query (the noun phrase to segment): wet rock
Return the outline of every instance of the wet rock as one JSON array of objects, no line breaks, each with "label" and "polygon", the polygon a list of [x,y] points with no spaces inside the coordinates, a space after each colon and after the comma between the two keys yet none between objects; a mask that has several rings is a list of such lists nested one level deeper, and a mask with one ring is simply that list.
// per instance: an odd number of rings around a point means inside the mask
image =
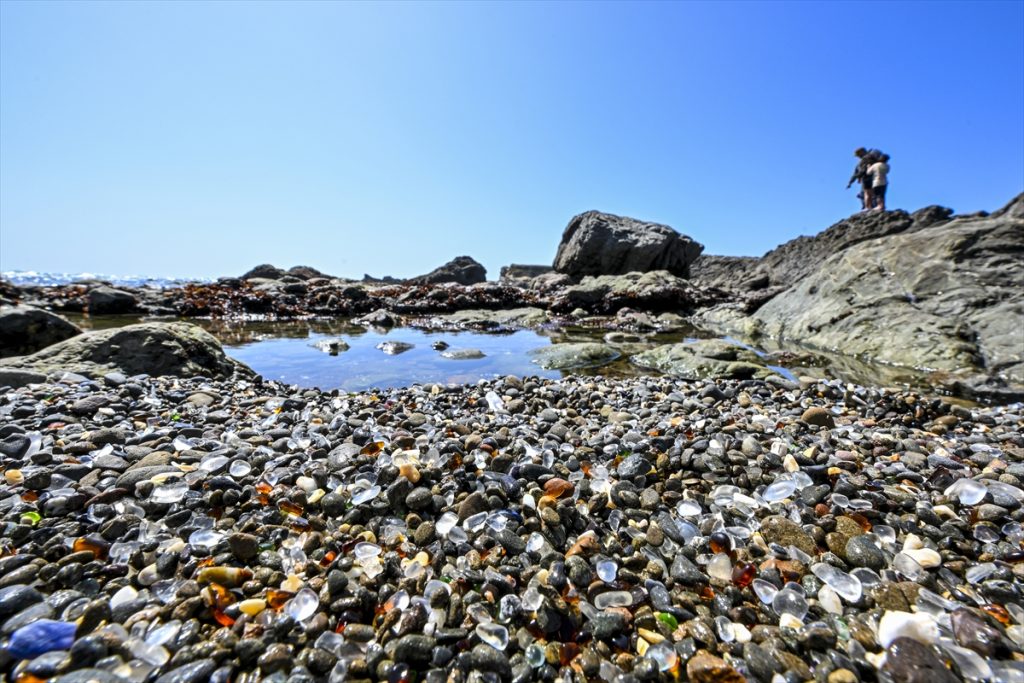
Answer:
[{"label": "wet rock", "polygon": [[950,670],[945,667],[932,648],[909,638],[898,638],[888,648],[884,669],[891,677],[894,683],[954,683],[959,680]]},{"label": "wet rock", "polygon": [[48,311],[28,306],[0,306],[0,358],[15,356],[28,355],[53,344],[80,334],[81,330],[60,316]]}]

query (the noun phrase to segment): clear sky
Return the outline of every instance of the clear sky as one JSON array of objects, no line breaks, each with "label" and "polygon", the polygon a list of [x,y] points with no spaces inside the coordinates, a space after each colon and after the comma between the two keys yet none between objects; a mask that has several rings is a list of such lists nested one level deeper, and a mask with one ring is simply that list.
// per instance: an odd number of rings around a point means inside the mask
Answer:
[{"label": "clear sky", "polygon": [[860,144],[891,153],[890,207],[914,209],[937,202],[963,212],[998,209],[1024,188],[1024,2],[872,2],[384,3],[20,2],[0,1],[0,268],[201,277],[242,273],[254,264],[309,265],[339,276],[420,274],[462,253],[484,263],[492,280],[507,263],[550,263],[568,219],[592,208],[666,223],[705,244],[707,253],[758,255],[795,236],[818,232],[857,209],[854,191],[844,189]]}]

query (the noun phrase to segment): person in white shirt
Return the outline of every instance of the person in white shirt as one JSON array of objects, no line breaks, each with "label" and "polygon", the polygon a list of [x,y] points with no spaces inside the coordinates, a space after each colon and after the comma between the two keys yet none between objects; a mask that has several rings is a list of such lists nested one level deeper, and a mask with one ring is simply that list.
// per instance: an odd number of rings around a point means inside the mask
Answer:
[{"label": "person in white shirt", "polygon": [[868,167],[867,173],[871,181],[873,207],[867,207],[875,210],[882,211],[886,210],[885,203],[887,184],[887,175],[889,171],[889,164],[888,166],[889,155],[883,154],[880,159]]}]

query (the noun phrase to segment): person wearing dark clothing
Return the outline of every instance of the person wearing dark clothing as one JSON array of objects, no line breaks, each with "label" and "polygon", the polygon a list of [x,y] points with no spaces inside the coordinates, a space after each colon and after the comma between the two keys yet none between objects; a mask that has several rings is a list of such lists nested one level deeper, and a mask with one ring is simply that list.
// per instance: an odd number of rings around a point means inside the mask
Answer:
[{"label": "person wearing dark clothing", "polygon": [[862,210],[867,210],[873,207],[874,203],[874,198],[872,190],[872,179],[867,169],[880,160],[882,156],[881,151],[874,149],[866,149],[861,147],[856,150],[854,154],[858,158],[858,162],[848,183],[847,190],[855,182],[861,182],[862,191],[860,196],[862,200]]}]

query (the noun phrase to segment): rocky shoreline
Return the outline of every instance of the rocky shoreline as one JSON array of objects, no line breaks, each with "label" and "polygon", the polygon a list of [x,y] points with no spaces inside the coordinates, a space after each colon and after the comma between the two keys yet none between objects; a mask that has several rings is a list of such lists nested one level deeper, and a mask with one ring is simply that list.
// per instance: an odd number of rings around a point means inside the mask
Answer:
[{"label": "rocky shoreline", "polygon": [[[923,351],[965,366],[944,368],[959,381],[1006,400],[1020,383],[1010,348],[1021,294],[1013,291],[1024,199],[1000,213],[956,218],[937,211],[860,216],[761,260],[702,257],[691,239],[651,249],[650,234],[671,242],[677,237],[649,223],[626,273],[606,274],[509,269],[505,283],[439,283],[437,270],[420,283],[342,281],[305,269],[262,268],[241,278],[168,290],[117,290],[100,283],[0,291],[9,302],[0,337],[0,493],[0,668],[7,680],[116,683],[368,681],[652,681],[818,683],[956,681],[1019,683],[1024,677],[1024,419],[1021,405],[969,407],[919,393],[759,372],[755,355],[713,339],[664,346],[636,356],[663,376],[630,379],[506,377],[467,385],[422,385],[349,394],[268,382],[226,355],[215,337],[188,323],[150,323],[83,334],[43,308],[188,316],[359,315],[366,325],[412,324],[500,329],[573,321],[608,327],[613,342],[628,345],[633,333],[679,324],[687,316],[770,335],[780,319],[791,334],[800,300],[827,307],[860,285],[824,274],[858,272],[880,298],[893,298],[867,274],[886,271],[885,244],[914,253],[931,276],[901,324],[914,327]],[[588,234],[599,243],[622,226],[606,214],[586,214],[571,223],[558,257],[564,271]],[[835,322],[821,312],[817,327],[839,330],[858,355],[878,299],[864,298]],[[947,317],[962,327],[957,339],[978,351],[942,355]],[[589,357],[608,357],[604,344],[564,344]],[[836,252],[814,268],[792,260],[826,249]],[[464,259],[458,277],[481,277]],[[956,309],[956,296],[985,284]]]},{"label": "rocky shoreline", "polygon": [[[430,329],[500,330],[581,325],[626,332],[664,331],[686,322],[712,335],[736,337],[747,343],[777,345],[788,351],[839,354],[867,362],[927,373],[938,391],[975,400],[1002,403],[1024,400],[1024,200],[1022,194],[997,212],[957,216],[941,207],[853,215],[813,237],[794,239],[758,259],[703,255],[699,244],[668,227],[595,212],[575,216],[566,229],[552,267],[515,265],[503,268],[500,281],[486,282],[486,271],[470,257],[459,257],[430,273],[406,281],[366,276],[360,281],[335,278],[305,266],[284,270],[267,264],[243,275],[171,288],[115,288],[98,281],[51,287],[0,285],[0,302],[59,312],[237,319],[351,318],[375,326],[408,325]],[[30,352],[11,339],[23,339],[24,321],[11,333],[0,320],[0,356]],[[52,343],[43,324],[33,320],[39,347]]]}]

